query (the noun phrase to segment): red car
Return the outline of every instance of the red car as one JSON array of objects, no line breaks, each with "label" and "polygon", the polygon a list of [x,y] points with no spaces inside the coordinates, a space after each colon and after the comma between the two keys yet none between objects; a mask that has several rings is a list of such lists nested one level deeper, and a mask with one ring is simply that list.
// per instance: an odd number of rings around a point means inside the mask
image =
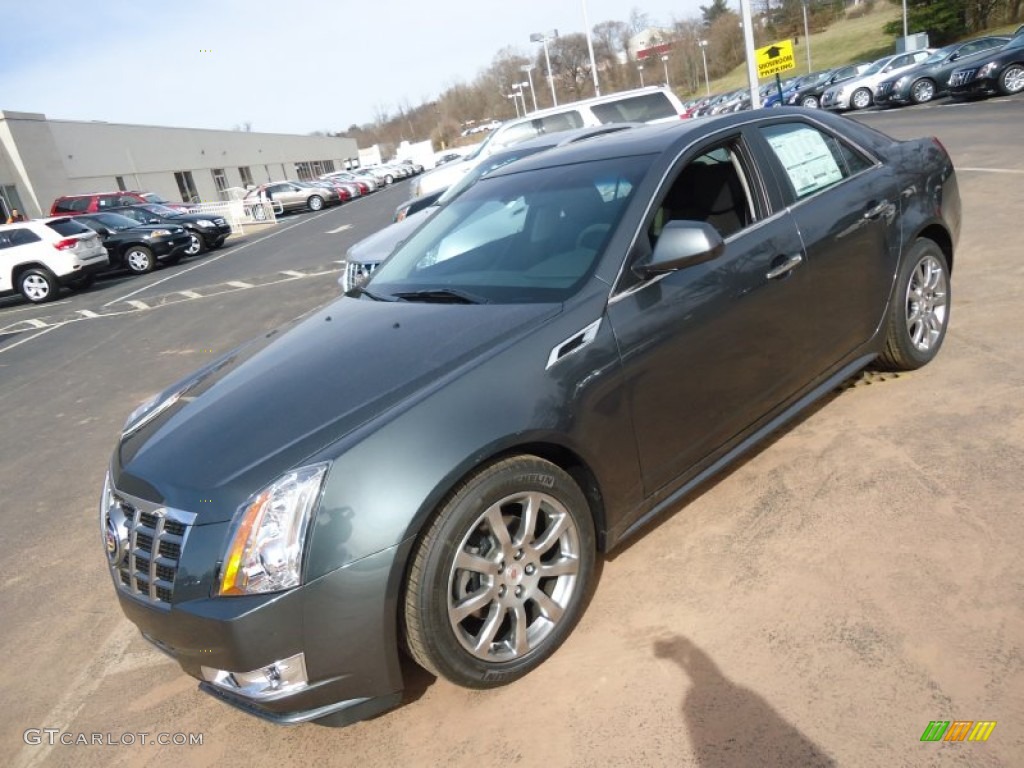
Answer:
[{"label": "red car", "polygon": [[92,193],[76,195],[69,195],[58,197],[51,206],[51,215],[94,213],[121,206],[143,203],[158,203],[178,210],[187,211],[189,207],[182,203],[169,202],[156,193],[137,191],[114,191],[116,192]]}]

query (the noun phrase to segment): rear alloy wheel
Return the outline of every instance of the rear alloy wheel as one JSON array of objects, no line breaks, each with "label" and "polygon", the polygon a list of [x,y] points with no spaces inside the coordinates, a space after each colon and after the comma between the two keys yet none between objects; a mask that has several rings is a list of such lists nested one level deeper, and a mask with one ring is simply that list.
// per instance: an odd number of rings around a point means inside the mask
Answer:
[{"label": "rear alloy wheel", "polygon": [[815,109],[819,108],[819,102],[818,98],[812,95],[804,97],[801,102],[802,107]]},{"label": "rear alloy wheel", "polygon": [[930,362],[937,354],[943,342],[949,322],[951,292],[948,263],[945,255],[935,242],[921,238],[912,247],[901,268],[894,301],[887,316],[885,349],[880,359],[881,367],[891,370],[914,370]]},{"label": "rear alloy wheel", "polygon": [[314,212],[319,211],[324,207],[324,202],[322,197],[314,195],[308,199],[307,204],[309,209]]},{"label": "rear alloy wheel", "polygon": [[184,251],[184,255],[189,256],[195,256],[201,254],[205,249],[205,244],[202,237],[197,232],[189,231],[190,242]]},{"label": "rear alloy wheel", "polygon": [[935,96],[935,83],[931,80],[927,78],[922,78],[914,83],[911,88],[911,99],[916,104],[922,104],[931,101]]},{"label": "rear alloy wheel", "polygon": [[851,106],[856,109],[864,109],[871,105],[872,101],[872,96],[869,90],[865,88],[860,88],[853,92],[850,101]]},{"label": "rear alloy wheel", "polygon": [[130,271],[136,274],[142,274],[150,272],[154,269],[155,263],[150,249],[144,246],[131,246],[125,253],[124,258],[124,264]]},{"label": "rear alloy wheel", "polygon": [[1012,95],[1024,91],[1024,66],[1017,64],[1012,64],[1005,69],[999,79],[999,86],[1001,91],[1007,95]]},{"label": "rear alloy wheel", "polygon": [[409,652],[421,666],[460,685],[475,688],[495,687],[521,678],[549,657],[571,632],[582,611],[593,572],[595,553],[594,529],[587,501],[573,479],[554,464],[532,456],[519,456],[490,465],[462,482],[443,504],[413,553],[404,602],[405,635]]},{"label": "rear alloy wheel", "polygon": [[20,293],[29,301],[33,303],[42,303],[55,299],[59,291],[59,285],[54,275],[48,270],[41,268],[34,268],[21,273],[18,278],[18,288]]},{"label": "rear alloy wheel", "polygon": [[385,184],[387,185],[391,185],[394,181],[394,177],[391,175],[386,175],[385,178]]}]

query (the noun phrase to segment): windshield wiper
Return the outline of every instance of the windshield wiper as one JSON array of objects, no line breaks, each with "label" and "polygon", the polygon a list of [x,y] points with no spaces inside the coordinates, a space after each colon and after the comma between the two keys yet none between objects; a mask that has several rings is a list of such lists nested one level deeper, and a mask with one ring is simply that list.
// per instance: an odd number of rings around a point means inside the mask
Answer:
[{"label": "windshield wiper", "polygon": [[397,298],[409,301],[418,301],[427,302],[473,304],[488,303],[487,299],[458,289],[446,288],[438,288],[404,292],[397,292],[393,294]]},{"label": "windshield wiper", "polygon": [[391,302],[398,301],[399,299],[388,296],[386,296],[372,292],[361,286],[358,286],[351,289],[349,293],[358,296],[364,295],[376,301]]}]

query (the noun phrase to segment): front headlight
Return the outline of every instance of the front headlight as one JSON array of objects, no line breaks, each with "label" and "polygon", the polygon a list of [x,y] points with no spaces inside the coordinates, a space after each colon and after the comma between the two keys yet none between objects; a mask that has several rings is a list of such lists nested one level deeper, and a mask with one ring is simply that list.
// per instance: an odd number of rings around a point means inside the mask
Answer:
[{"label": "front headlight", "polygon": [[195,223],[199,226],[211,228],[215,226],[214,222],[210,220],[199,220]]},{"label": "front headlight", "polygon": [[158,229],[150,231],[149,236],[150,238],[161,237],[166,237],[171,236],[172,232],[168,229]]},{"label": "front headlight", "polygon": [[219,590],[219,595],[236,595],[266,593],[283,590],[300,585],[303,554],[309,521],[316,507],[328,464],[316,464],[288,472],[255,496],[240,509],[234,524],[234,532],[225,556]]},{"label": "front headlight", "polygon": [[989,62],[980,68],[975,78],[984,78],[990,76],[999,66],[997,62]]}]

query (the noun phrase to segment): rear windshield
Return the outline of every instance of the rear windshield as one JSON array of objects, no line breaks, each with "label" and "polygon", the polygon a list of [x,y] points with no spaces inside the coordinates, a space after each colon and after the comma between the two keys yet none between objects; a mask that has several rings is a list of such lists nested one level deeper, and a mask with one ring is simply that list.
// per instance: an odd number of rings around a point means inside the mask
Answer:
[{"label": "rear windshield", "polygon": [[79,222],[69,219],[61,219],[47,222],[47,226],[54,230],[65,237],[69,236],[87,234],[94,234],[92,230]]},{"label": "rear windshield", "polygon": [[628,122],[645,122],[679,115],[667,96],[661,92],[655,92],[591,106],[592,113],[603,123]]}]

